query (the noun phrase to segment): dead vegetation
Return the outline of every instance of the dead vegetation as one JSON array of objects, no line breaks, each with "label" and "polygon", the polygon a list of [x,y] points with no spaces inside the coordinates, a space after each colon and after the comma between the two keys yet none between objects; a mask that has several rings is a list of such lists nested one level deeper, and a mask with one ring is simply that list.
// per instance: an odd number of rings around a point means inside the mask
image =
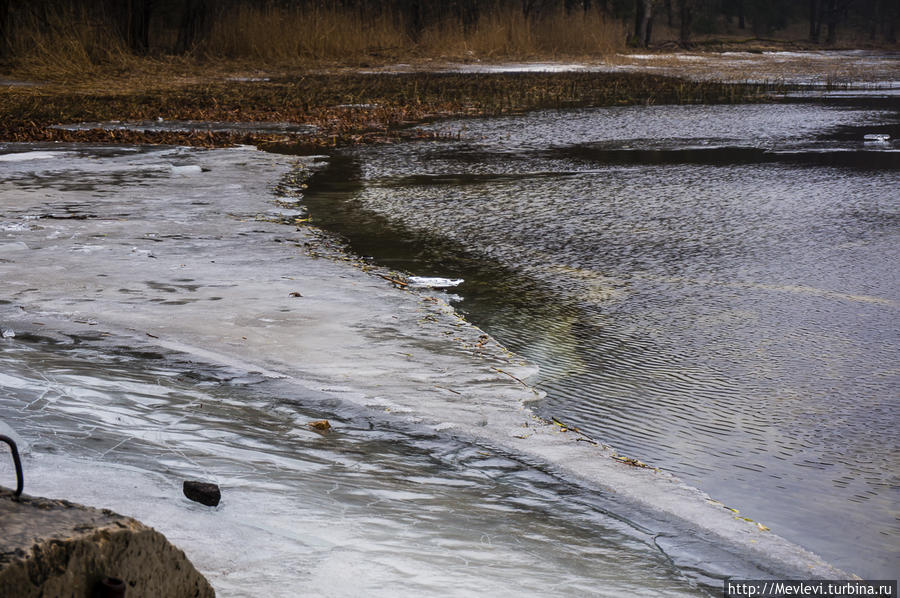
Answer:
[{"label": "dead vegetation", "polygon": [[[413,31],[402,15],[387,9],[372,13],[329,4],[232,4],[205,27],[204,32],[190,43],[177,41],[182,32],[159,23],[154,30],[155,44],[145,53],[134,53],[108,13],[89,9],[77,3],[58,3],[38,13],[21,12],[5,43],[6,71],[15,77],[60,82],[94,77],[100,71],[132,72],[155,67],[151,58],[200,72],[205,68],[219,69],[222,63],[263,65],[267,70],[292,70],[344,65],[365,65],[424,59],[450,60],[555,58],[565,56],[607,56],[625,49],[625,24],[596,9],[584,11],[547,10],[538,15],[524,16],[521,10],[510,7],[481,12],[473,24],[454,18],[437,19]],[[179,50],[179,45],[190,45],[186,50]]]},{"label": "dead vegetation", "polygon": [[[313,146],[385,142],[403,138],[432,138],[440,134],[412,129],[410,125],[441,117],[495,115],[534,109],[556,109],[591,106],[668,103],[727,103],[753,101],[766,97],[769,87],[761,85],[736,85],[701,81],[693,82],[662,76],[620,73],[415,73],[370,75],[353,72],[336,73],[310,73],[272,77],[265,80],[235,80],[226,76],[195,82],[188,76],[180,86],[173,83],[174,77],[133,81],[129,86],[112,89],[101,80],[71,90],[61,85],[0,88],[0,141],[84,141],[130,143],[175,143],[216,146],[237,143]],[[66,123],[117,121],[157,121],[279,122],[315,125],[314,132],[287,134],[133,131],[95,129],[86,131],[61,130],[53,126]]]},{"label": "dead vegetation", "polygon": [[[437,14],[412,28],[406,14],[391,11],[389,2],[373,13],[338,2],[228,2],[194,35],[177,14],[189,4],[137,2],[159,7],[144,31],[153,35],[139,43],[113,7],[125,4],[71,0],[36,0],[35,4],[13,10],[6,22],[16,26],[0,31],[0,73],[0,141],[83,141],[125,143],[177,143],[214,146],[247,143],[300,147],[379,142],[436,136],[409,128],[411,124],[445,116],[492,115],[532,109],[636,104],[755,102],[772,90],[770,85],[726,84],[728,73],[685,80],[685,60],[660,56],[651,65],[656,74],[611,72],[472,74],[426,72],[435,64],[541,59],[600,60],[623,67],[642,56],[623,56],[627,23],[598,8],[570,11],[559,7],[528,14],[518,2],[497,3],[468,20],[455,13]],[[315,125],[315,132],[303,134],[130,130],[61,130],[53,125],[111,120],[140,121],[158,119],[173,120],[290,122]],[[403,61],[419,66],[421,73],[362,75],[360,68],[386,66]],[[31,86],[1,84],[4,78],[37,82]]]}]

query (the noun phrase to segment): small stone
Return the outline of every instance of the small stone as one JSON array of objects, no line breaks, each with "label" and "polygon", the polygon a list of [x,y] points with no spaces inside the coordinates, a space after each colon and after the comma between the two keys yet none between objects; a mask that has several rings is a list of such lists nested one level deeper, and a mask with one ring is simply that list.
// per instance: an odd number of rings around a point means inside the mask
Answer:
[{"label": "small stone", "polygon": [[221,497],[221,493],[219,488],[216,484],[197,481],[190,481],[186,480],[183,484],[183,491],[185,496],[191,500],[205,505],[214,507],[219,504]]}]

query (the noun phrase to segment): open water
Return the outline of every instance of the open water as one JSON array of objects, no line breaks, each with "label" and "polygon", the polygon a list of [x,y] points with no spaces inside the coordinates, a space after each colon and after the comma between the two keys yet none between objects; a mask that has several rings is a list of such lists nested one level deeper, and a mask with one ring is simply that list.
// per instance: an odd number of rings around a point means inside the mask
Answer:
[{"label": "open water", "polygon": [[549,394],[537,411],[575,426],[631,456],[673,472],[744,514],[861,577],[896,578],[900,553],[898,422],[900,411],[900,268],[900,120],[896,95],[889,90],[762,105],[716,106],[645,106],[546,112],[436,124],[455,140],[353,150],[337,156],[313,178],[306,199],[315,223],[345,235],[356,252],[413,274],[462,278],[457,305],[472,321],[542,368],[536,385]]}]

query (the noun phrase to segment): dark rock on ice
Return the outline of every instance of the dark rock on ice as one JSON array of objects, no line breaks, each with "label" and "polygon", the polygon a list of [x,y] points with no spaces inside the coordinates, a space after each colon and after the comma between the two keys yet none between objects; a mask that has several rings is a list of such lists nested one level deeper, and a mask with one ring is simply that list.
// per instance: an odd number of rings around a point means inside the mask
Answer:
[{"label": "dark rock on ice", "polygon": [[191,500],[209,506],[217,506],[221,498],[221,493],[219,488],[216,484],[197,481],[186,480],[183,484],[183,491],[185,496]]}]

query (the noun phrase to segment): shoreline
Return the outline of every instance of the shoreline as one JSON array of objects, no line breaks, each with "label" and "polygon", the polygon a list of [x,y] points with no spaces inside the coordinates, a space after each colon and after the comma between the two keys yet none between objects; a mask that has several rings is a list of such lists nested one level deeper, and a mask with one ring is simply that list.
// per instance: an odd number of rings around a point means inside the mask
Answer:
[{"label": "shoreline", "polygon": [[[548,468],[559,478],[599,492],[667,538],[689,539],[695,544],[681,554],[675,541],[672,557],[679,568],[699,567],[690,554],[718,554],[717,563],[743,564],[755,573],[780,577],[850,577],[813,554],[746,520],[671,475],[613,460],[611,450],[579,440],[577,433],[534,418],[526,405],[537,397],[524,383],[532,369],[460,317],[447,302],[420,292],[401,291],[350,256],[328,247],[328,236],[266,220],[275,198],[268,191],[275,181],[247,184],[240,172],[265,167],[288,174],[289,159],[247,149],[177,152],[164,155],[176,165],[159,174],[176,190],[190,177],[192,193],[221,193],[224,185],[244,185],[220,196],[215,211],[191,207],[187,197],[175,208],[178,214],[204,214],[206,246],[194,246],[191,219],[180,216],[166,227],[170,237],[149,242],[144,231],[153,231],[170,210],[156,206],[146,193],[131,198],[129,210],[153,209],[126,219],[107,217],[125,208],[116,199],[105,199],[84,218],[50,218],[37,229],[12,231],[0,245],[7,260],[0,268],[11,269],[10,304],[0,305],[4,326],[19,332],[107,333],[137,346],[158,346],[290,383],[443,435],[496,449]],[[248,239],[265,246],[268,262],[262,265],[241,255]],[[17,206],[17,214],[38,213],[48,200],[33,192]],[[200,309],[166,306],[162,300],[199,304]],[[53,230],[65,241],[47,241]],[[53,288],[41,288],[45,280],[55,280]],[[709,572],[722,577],[730,572],[720,569]],[[113,292],[119,284],[130,293]],[[87,271],[104,275],[100,278],[86,276]],[[59,202],[66,192],[53,191]],[[101,230],[101,240],[90,241]]]},{"label": "shoreline", "polygon": [[829,49],[795,51],[792,45],[770,50],[674,51],[667,49],[617,54],[600,59],[554,58],[541,62],[508,60],[462,61],[421,59],[403,63],[380,62],[367,66],[272,67],[265,71],[236,62],[217,66],[148,60],[146,68],[129,72],[103,68],[86,79],[31,81],[13,71],[0,80],[0,143],[36,142],[187,145],[197,147],[229,147],[252,144],[272,151],[300,155],[337,147],[441,139],[441,132],[415,127],[444,119],[504,115],[544,109],[662,104],[726,104],[784,101],[790,93],[856,89],[897,89],[900,55],[896,51]]}]

